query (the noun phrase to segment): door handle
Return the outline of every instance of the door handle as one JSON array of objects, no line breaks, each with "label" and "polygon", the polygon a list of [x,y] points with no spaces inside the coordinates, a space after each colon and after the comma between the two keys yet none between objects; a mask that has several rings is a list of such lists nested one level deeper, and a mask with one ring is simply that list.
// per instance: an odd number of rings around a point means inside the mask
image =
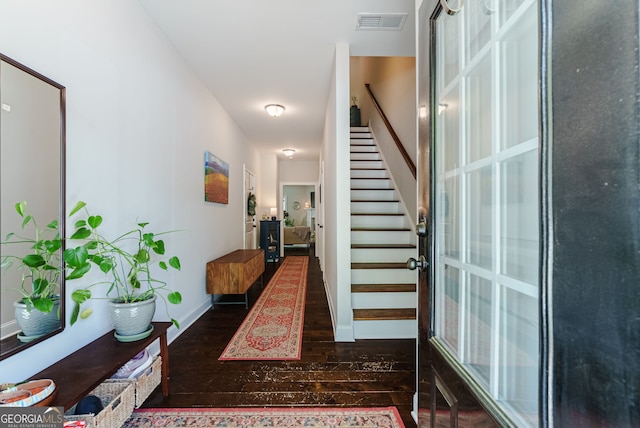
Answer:
[{"label": "door handle", "polygon": [[426,237],[427,235],[427,226],[425,222],[423,220],[416,225],[416,234],[421,237]]},{"label": "door handle", "polygon": [[425,256],[421,255],[417,260],[414,258],[409,258],[406,263],[407,267],[407,269],[411,270],[415,270],[419,268],[419,271],[423,272],[426,271],[429,264],[426,259]]}]

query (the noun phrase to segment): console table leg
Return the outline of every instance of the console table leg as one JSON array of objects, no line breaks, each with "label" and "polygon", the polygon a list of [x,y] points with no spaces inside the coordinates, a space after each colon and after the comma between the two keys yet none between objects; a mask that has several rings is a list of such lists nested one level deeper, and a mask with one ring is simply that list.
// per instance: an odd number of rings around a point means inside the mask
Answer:
[{"label": "console table leg", "polygon": [[160,337],[160,345],[161,367],[161,381],[162,393],[165,398],[169,396],[169,386],[168,382],[169,372],[169,358],[167,336],[165,331]]}]

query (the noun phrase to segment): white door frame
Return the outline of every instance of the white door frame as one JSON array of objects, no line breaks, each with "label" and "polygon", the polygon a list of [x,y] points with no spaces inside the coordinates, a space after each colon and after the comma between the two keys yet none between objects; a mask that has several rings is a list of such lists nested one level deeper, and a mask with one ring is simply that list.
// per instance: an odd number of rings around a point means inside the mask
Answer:
[{"label": "white door frame", "polygon": [[[294,182],[279,182],[279,192],[280,198],[277,205],[278,209],[278,218],[281,219],[280,226],[281,229],[280,233],[281,237],[284,237],[284,215],[283,210],[284,186],[314,186],[314,190],[318,196],[318,183],[309,181],[296,181]],[[282,258],[284,255],[284,239],[280,239],[280,252]],[[316,210],[316,223],[318,223],[317,217],[318,207],[318,199],[317,195],[315,200]],[[316,238],[318,233],[317,224],[316,225]]]}]

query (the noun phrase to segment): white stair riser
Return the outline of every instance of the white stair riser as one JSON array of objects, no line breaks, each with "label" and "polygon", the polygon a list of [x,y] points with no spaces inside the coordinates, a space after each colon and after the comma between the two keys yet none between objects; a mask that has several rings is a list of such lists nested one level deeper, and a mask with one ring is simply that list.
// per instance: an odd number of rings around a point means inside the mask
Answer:
[{"label": "white stair riser", "polygon": [[356,263],[366,262],[371,263],[396,263],[394,262],[402,263],[406,262],[410,257],[417,258],[416,249],[414,248],[386,248],[382,249],[376,248],[352,248],[350,252],[351,254],[351,262]]},{"label": "white stair riser", "polygon": [[351,150],[349,151],[360,151],[359,148],[367,149],[371,149],[372,148],[376,150],[373,151],[380,151],[376,149],[379,148],[378,147],[373,140],[367,139],[352,139],[354,138],[350,139],[350,144]]},{"label": "white stair riser", "polygon": [[372,161],[353,161],[353,159],[351,159],[350,166],[350,168],[385,168],[385,166],[382,160]]},{"label": "white stair riser", "polygon": [[407,226],[405,217],[400,215],[387,216],[377,215],[351,215],[351,226],[354,228],[370,227],[381,228],[385,227],[394,228],[403,228]]},{"label": "white stair riser", "polygon": [[401,213],[401,207],[399,202],[351,202],[351,213],[362,214],[390,214]]},{"label": "white stair riser", "polygon": [[383,169],[375,170],[377,169],[352,169],[350,174],[351,178],[367,178],[371,179],[380,178],[389,178],[387,170]]},{"label": "white stair riser", "polygon": [[350,160],[361,160],[374,161],[381,160],[380,154],[377,152],[373,152],[369,153],[350,153]]},{"label": "white stair riser", "polygon": [[378,152],[377,148],[378,147],[372,144],[370,145],[365,145],[361,143],[357,142],[353,143],[355,142],[352,140],[350,148],[350,152],[352,153],[357,152]]},{"label": "white stair riser", "polygon": [[354,321],[354,337],[358,339],[389,339],[393,338],[402,339],[415,339],[417,336],[417,324],[416,320],[376,320],[374,321]]},{"label": "white stair riser", "polygon": [[361,178],[356,179],[350,178],[350,189],[394,189],[392,180],[386,178],[382,179],[367,179],[369,178],[359,179]]},{"label": "white stair riser", "polygon": [[352,201],[356,200],[361,201],[397,201],[396,191],[392,189],[384,190],[374,189],[376,190],[351,189],[350,196]]},{"label": "white stair riser", "polygon": [[417,296],[415,292],[382,292],[378,293],[372,292],[367,293],[351,293],[352,309],[381,309],[404,308],[417,308]]},{"label": "white stair riser", "polygon": [[351,244],[388,244],[407,243],[411,243],[411,231],[357,231],[351,230]]},{"label": "white stair riser", "polygon": [[415,284],[417,280],[417,272],[406,269],[351,269],[351,284],[389,284],[393,283],[402,284]]},{"label": "white stair riser", "polygon": [[350,135],[365,138],[366,136],[371,137],[373,136],[368,128],[368,127],[354,127],[350,128]]}]

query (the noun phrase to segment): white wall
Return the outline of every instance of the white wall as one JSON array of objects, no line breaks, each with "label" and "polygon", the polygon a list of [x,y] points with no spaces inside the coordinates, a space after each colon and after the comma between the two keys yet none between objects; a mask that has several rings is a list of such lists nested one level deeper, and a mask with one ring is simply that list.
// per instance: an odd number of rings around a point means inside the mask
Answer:
[{"label": "white wall", "polygon": [[306,161],[284,160],[279,160],[279,181],[288,183],[317,182],[319,175],[319,161]]},{"label": "white wall", "polygon": [[257,194],[256,218],[258,225],[264,214],[270,216],[270,208],[279,206],[278,185],[279,164],[276,154],[262,153],[260,155],[261,169],[260,174],[256,174],[257,182],[256,186]]},{"label": "white wall", "polygon": [[415,142],[417,137],[416,126],[417,117],[415,96],[416,86],[415,75],[416,65],[414,57],[351,57],[350,62],[352,68],[350,78],[351,92],[358,95],[362,111],[362,120],[365,125],[373,116],[377,115],[370,101],[370,97],[364,87],[364,83],[369,83],[371,89],[408,153],[415,164],[417,158]]},{"label": "white wall", "polygon": [[[1,1],[0,6],[0,52],[67,86],[67,211],[79,200],[85,200],[93,212],[103,214],[105,231],[114,233],[130,225],[137,219],[151,221],[151,226],[160,230],[183,229],[181,233],[166,237],[167,249],[181,257],[182,271],[168,276],[168,283],[183,293],[183,304],[172,307],[172,315],[180,321],[184,329],[209,307],[210,300],[205,291],[205,263],[243,245],[242,222],[245,207],[242,170],[243,163],[260,178],[261,171],[258,154],[221,106],[189,69],[137,2],[126,0],[61,0],[55,1],[35,0],[27,2]],[[21,381],[112,329],[102,301],[94,301],[95,311],[91,317],[65,329],[63,333],[0,362],[0,382]],[[207,149],[230,164],[230,192],[228,205],[203,202],[203,161]],[[70,281],[67,285],[67,322],[71,309],[70,291],[78,286]],[[160,305],[156,320],[165,320],[166,316]],[[179,333],[173,328],[169,332],[170,340]]]},{"label": "white wall", "polygon": [[353,341],[353,316],[351,307],[350,260],[350,180],[349,153],[349,46],[340,42],[336,47],[336,57],[327,107],[323,140],[324,180],[326,186],[323,190],[324,218],[324,245],[325,283],[334,329],[334,336],[336,341]]}]

